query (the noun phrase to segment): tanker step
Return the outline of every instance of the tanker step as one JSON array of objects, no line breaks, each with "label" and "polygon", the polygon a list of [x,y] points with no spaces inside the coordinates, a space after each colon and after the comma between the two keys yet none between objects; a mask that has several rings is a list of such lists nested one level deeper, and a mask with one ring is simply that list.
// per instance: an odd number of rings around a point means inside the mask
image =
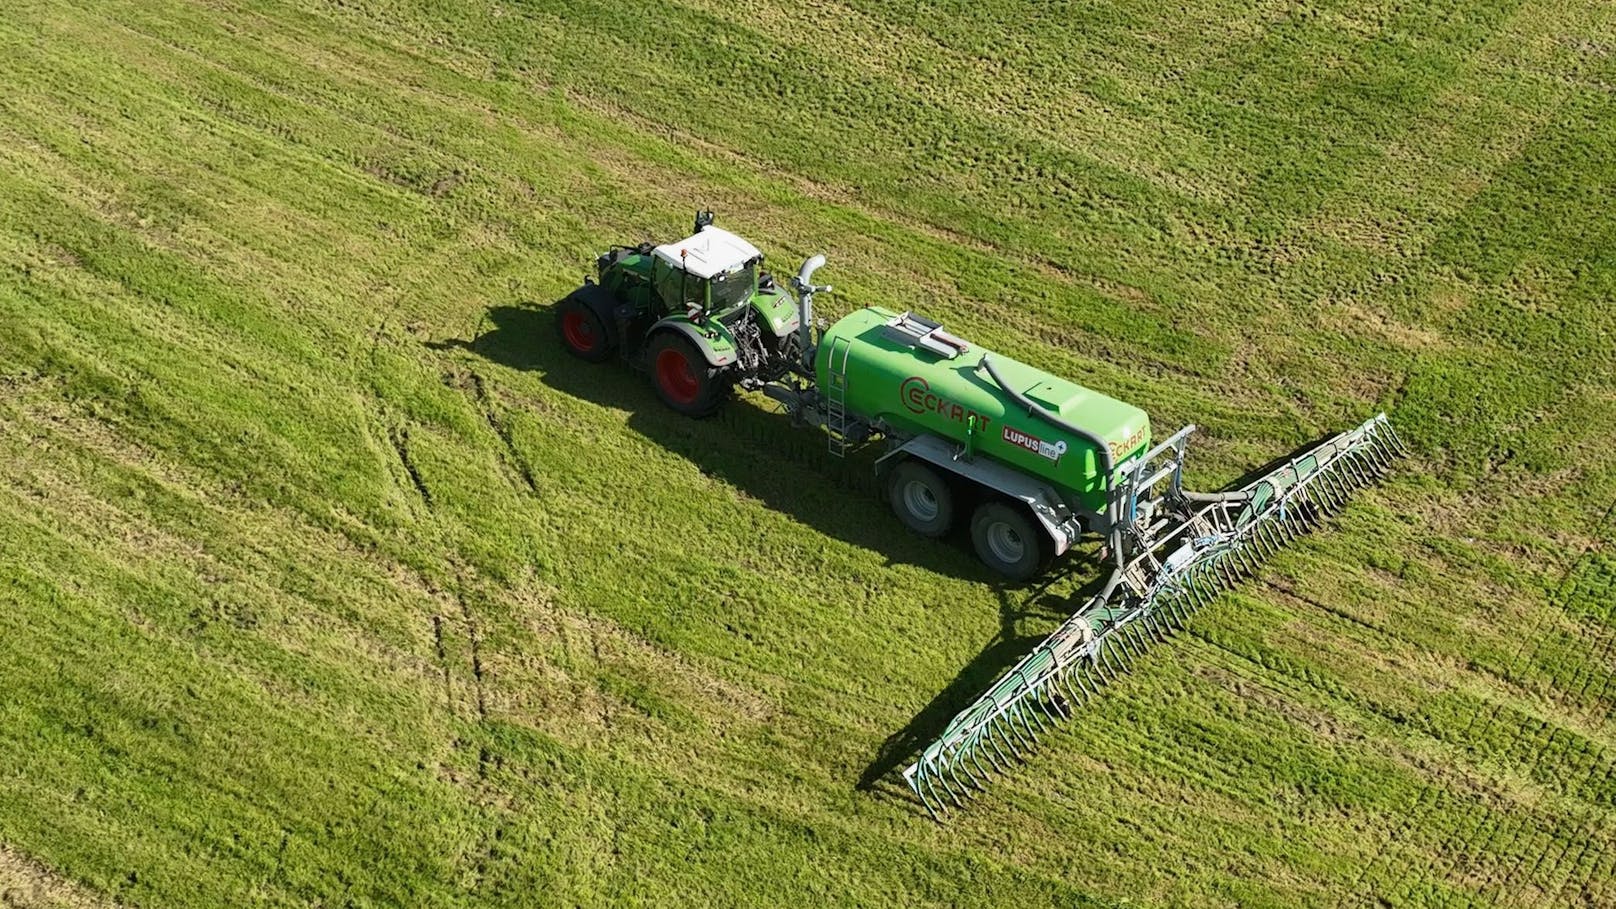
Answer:
[{"label": "tanker step", "polygon": [[847,450],[853,443],[851,438],[849,420],[845,407],[840,401],[830,399],[825,402],[825,419],[824,428],[826,433],[828,450],[832,455],[839,458],[844,457]]},{"label": "tanker step", "polygon": [[872,427],[856,415],[848,412],[840,403],[825,400],[821,405],[822,420],[820,424],[826,433],[828,450],[834,457],[843,458],[848,450],[859,446],[869,440],[874,431]]},{"label": "tanker step", "polygon": [[847,339],[839,338],[832,341],[827,361],[828,383],[822,392],[825,421],[824,426],[827,437],[827,447],[830,454],[838,458],[843,458],[851,445],[850,434],[850,422],[845,403],[848,380],[847,375],[848,360],[851,353],[851,344]]}]

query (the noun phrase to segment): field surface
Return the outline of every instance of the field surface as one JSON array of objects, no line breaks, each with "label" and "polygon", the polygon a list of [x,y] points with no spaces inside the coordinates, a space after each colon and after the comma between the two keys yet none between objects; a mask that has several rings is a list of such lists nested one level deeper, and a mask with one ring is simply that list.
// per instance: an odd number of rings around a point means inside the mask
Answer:
[{"label": "field surface", "polygon": [[[15,0],[0,21],[0,905],[161,907],[289,905],[1616,906],[1616,9],[1601,0],[1105,0],[1083,3],[692,0],[661,6],[622,2]],[[962,335],[1147,408],[1159,430],[1199,423],[1192,478],[1215,488],[1275,456],[1386,409],[1416,457],[1151,656],[1031,762],[945,826],[928,821],[894,774],[950,715],[1064,617],[1066,597],[1096,576],[1091,552],[1039,586],[996,586],[962,545],[910,538],[847,465],[757,400],[694,423],[661,409],[642,376],[561,356],[550,311],[607,245],[677,235],[699,205],[766,250],[780,273],[824,250],[829,316],[869,303],[922,309]]]}]

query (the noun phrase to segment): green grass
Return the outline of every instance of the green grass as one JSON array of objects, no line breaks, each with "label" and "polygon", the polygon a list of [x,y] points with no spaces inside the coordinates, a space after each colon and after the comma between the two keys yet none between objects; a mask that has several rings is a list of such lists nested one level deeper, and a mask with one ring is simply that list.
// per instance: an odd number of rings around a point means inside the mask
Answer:
[{"label": "green grass", "polygon": [[[745,3],[177,2],[14,3],[0,26],[0,682],[0,902],[135,905],[1607,905],[1616,900],[1616,316],[1616,13],[1596,0],[1155,4]],[[1194,478],[1206,487],[1383,408],[1418,453],[1400,474],[1202,616],[1025,766],[945,827],[927,821],[891,774],[945,719],[1050,628],[1095,566],[1078,559],[1047,589],[995,587],[963,547],[908,538],[856,478],[754,400],[697,424],[660,409],[641,377],[566,360],[552,338],[549,309],[608,243],[671,236],[699,205],[762,246],[780,271],[823,249],[831,316],[866,303],[919,307],[963,335],[1148,408],[1159,428],[1200,423]]]}]

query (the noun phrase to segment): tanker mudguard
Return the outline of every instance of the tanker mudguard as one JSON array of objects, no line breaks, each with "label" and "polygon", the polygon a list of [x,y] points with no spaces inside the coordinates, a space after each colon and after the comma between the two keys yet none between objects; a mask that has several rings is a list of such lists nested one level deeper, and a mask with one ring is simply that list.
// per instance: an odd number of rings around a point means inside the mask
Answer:
[{"label": "tanker mudguard", "polygon": [[938,436],[920,433],[880,458],[876,465],[877,475],[881,475],[906,457],[914,457],[961,477],[971,480],[1025,505],[1050,537],[1055,555],[1061,555],[1078,539],[1083,530],[1082,517],[1066,506],[1052,486],[986,457],[964,458],[962,448]]},{"label": "tanker mudguard", "polygon": [[738,355],[732,336],[715,320],[711,320],[710,331],[717,337],[710,337],[708,333],[681,316],[669,316],[659,321],[652,326],[648,336],[661,331],[675,331],[683,335],[696,345],[711,366],[724,366],[736,362]]}]

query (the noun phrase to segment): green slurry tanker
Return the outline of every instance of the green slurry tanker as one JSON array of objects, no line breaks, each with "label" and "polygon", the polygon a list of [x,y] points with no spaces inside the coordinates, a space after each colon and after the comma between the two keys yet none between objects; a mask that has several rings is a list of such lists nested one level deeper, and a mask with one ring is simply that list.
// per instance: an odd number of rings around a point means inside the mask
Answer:
[{"label": "green slurry tanker", "polygon": [[868,306],[816,331],[812,299],[831,288],[811,282],[824,257],[812,256],[785,289],[762,270],[763,256],[750,243],[712,225],[711,213],[701,212],[690,236],[675,243],[615,248],[597,259],[597,276],[558,304],[556,323],[563,345],[580,358],[596,363],[617,356],[646,371],[661,400],[680,413],[706,417],[738,386],[778,400],[799,424],[821,428],[834,455],[871,442],[885,443],[876,468],[897,519],[919,534],[938,538],[966,521],[976,553],[989,568],[1013,580],[1032,578],[1086,534],[1101,536],[1110,570],[1096,594],[1079,604],[1060,627],[947,725],[902,774],[928,811],[938,818],[1020,760],[1042,732],[1096,694],[1100,685],[1128,667],[1150,642],[1174,631],[1273,551],[1341,505],[1354,489],[1384,473],[1404,449],[1383,413],[1311,447],[1241,488],[1205,494],[1183,488],[1182,473],[1193,425],[1155,440],[1146,413],[1135,407],[972,344],[920,315]]}]

